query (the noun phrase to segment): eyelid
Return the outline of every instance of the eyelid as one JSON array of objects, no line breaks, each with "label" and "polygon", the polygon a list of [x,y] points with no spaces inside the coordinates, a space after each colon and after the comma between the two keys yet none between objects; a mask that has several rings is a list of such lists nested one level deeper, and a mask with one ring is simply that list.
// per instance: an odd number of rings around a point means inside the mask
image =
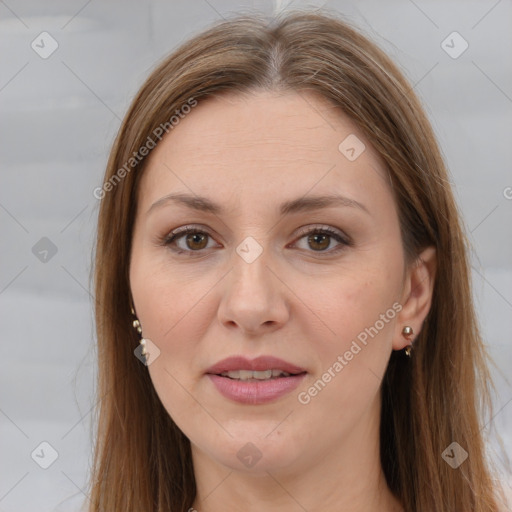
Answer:
[{"label": "eyelid", "polygon": [[303,236],[317,232],[326,232],[333,236],[337,236],[342,239],[344,244],[351,245],[352,243],[351,239],[342,231],[338,229],[332,227],[328,225],[322,225],[312,226],[310,225],[299,229],[295,236],[299,238]]},{"label": "eyelid", "polygon": [[164,239],[169,239],[180,234],[187,233],[192,231],[203,232],[211,236],[209,229],[199,224],[190,224],[188,225],[184,225],[174,229],[165,236]]}]

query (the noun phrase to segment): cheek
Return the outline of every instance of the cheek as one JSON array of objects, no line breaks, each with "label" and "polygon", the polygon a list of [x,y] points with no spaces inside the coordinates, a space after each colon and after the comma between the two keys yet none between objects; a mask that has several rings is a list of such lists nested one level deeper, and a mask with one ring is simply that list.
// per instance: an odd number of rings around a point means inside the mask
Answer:
[{"label": "cheek", "polygon": [[[390,332],[396,312],[392,307],[398,296],[398,290],[396,274],[393,269],[382,273],[376,266],[371,269],[359,270],[352,268],[339,273],[339,276],[331,275],[316,281],[317,285],[312,285],[310,280],[306,278],[301,285],[299,280],[295,280],[294,291],[299,297],[308,297],[304,302],[304,312],[310,311],[307,315],[309,326],[315,330],[321,337],[315,336],[323,347],[328,351],[342,349],[361,334],[360,338],[364,340],[364,333],[377,323],[377,330],[387,337]],[[381,320],[383,314],[385,319]]]},{"label": "cheek", "polygon": [[205,350],[201,345],[205,332],[212,321],[212,309],[209,293],[218,281],[215,276],[193,270],[190,264],[189,269],[177,272],[141,251],[134,250],[130,272],[130,283],[137,314],[141,323],[143,336],[149,339],[161,352],[148,369],[156,391],[169,413],[177,420],[194,407],[187,390],[193,390],[201,365],[197,362]]},{"label": "cheek", "polygon": [[392,334],[397,312],[393,307],[392,294],[382,295],[374,285],[361,285],[350,288],[346,282],[344,288],[331,289],[330,298],[335,307],[331,307],[331,301],[326,301],[326,294],[322,295],[324,310],[318,312],[329,329],[324,328],[325,337],[310,333],[308,337],[316,342],[314,347],[309,347],[317,361],[315,374],[311,376],[297,392],[298,407],[306,414],[305,418],[312,428],[321,419],[323,432],[347,432],[358,423],[370,406],[376,400],[392,348]]},{"label": "cheek", "polygon": [[[144,336],[149,338],[156,343],[166,346],[185,336],[190,339],[198,339],[193,336],[193,332],[200,330],[201,325],[198,320],[206,321],[208,317],[204,313],[204,308],[208,301],[208,294],[215,286],[218,280],[215,275],[194,268],[193,264],[178,268],[169,266],[169,261],[161,261],[163,257],[155,258],[147,251],[134,251],[130,273],[130,283],[138,316],[141,322]],[[177,343],[175,349],[183,345]]]},{"label": "cheek", "polygon": [[[308,286],[308,305],[315,314],[307,317],[312,320],[303,322],[303,330],[306,339],[311,340],[309,350],[317,360],[316,367],[317,371],[300,390],[305,393],[299,403],[315,403],[314,408],[328,409],[334,404],[338,407],[333,414],[341,420],[353,414],[355,418],[375,395],[378,390],[387,365],[392,348],[392,338],[397,314],[400,306],[397,302],[395,272],[363,271],[323,283],[325,287],[315,290]],[[300,292],[305,297],[306,288]]]}]

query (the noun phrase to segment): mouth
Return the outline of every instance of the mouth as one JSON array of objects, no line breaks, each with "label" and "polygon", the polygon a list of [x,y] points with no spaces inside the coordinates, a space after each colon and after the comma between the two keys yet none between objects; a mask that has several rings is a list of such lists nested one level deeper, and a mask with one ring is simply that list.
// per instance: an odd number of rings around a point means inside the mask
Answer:
[{"label": "mouth", "polygon": [[235,356],[221,361],[208,369],[206,375],[222,395],[232,401],[245,404],[257,405],[275,401],[279,398],[289,393],[299,385],[307,373],[305,369],[280,359],[270,356],[261,356],[253,360],[249,360],[241,356]]}]

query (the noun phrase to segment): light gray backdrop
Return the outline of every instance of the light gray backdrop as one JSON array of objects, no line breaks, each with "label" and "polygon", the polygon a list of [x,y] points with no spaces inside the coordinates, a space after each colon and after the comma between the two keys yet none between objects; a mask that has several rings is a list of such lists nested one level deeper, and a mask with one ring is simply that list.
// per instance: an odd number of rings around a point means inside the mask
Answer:
[{"label": "light gray backdrop", "polygon": [[[0,218],[2,251],[0,277],[1,335],[0,384],[0,512],[75,510],[88,499],[83,495],[91,456],[95,363],[90,284],[91,252],[98,205],[92,190],[100,184],[110,146],[129,102],[151,68],[175,46],[210,23],[234,12],[258,10],[269,13],[282,9],[325,4],[277,1],[241,2],[218,0],[169,1],[57,0],[0,0],[0,149],[1,159]],[[493,423],[504,438],[504,451],[497,451],[496,459],[503,464],[512,453],[512,388],[502,376],[512,369],[512,135],[512,4],[510,0],[453,1],[402,0],[336,1],[325,5],[340,12],[385,49],[403,69],[424,102],[452,174],[453,184],[474,247],[473,260],[474,293],[484,335],[499,368],[493,370],[498,386]],[[493,454],[497,445],[494,433],[489,448]],[[510,491],[511,474],[502,471]]]}]

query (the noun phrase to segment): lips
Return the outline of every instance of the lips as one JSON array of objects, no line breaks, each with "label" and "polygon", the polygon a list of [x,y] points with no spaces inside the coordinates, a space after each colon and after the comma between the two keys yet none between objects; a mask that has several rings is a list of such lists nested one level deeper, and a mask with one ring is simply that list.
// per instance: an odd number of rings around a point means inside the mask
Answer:
[{"label": "lips", "polygon": [[[227,358],[218,362],[206,371],[206,375],[221,395],[232,401],[244,404],[258,405],[274,401],[289,393],[297,387],[307,374],[305,369],[273,356],[261,356],[253,360],[249,360],[241,356]],[[255,376],[252,372],[256,372]]]},{"label": "lips", "polygon": [[272,356],[261,356],[254,359],[250,360],[242,356],[234,356],[222,360],[207,369],[205,373],[215,375],[219,375],[224,372],[244,370],[253,371],[280,370],[289,374],[295,375],[306,372],[305,369],[283,360]]}]

